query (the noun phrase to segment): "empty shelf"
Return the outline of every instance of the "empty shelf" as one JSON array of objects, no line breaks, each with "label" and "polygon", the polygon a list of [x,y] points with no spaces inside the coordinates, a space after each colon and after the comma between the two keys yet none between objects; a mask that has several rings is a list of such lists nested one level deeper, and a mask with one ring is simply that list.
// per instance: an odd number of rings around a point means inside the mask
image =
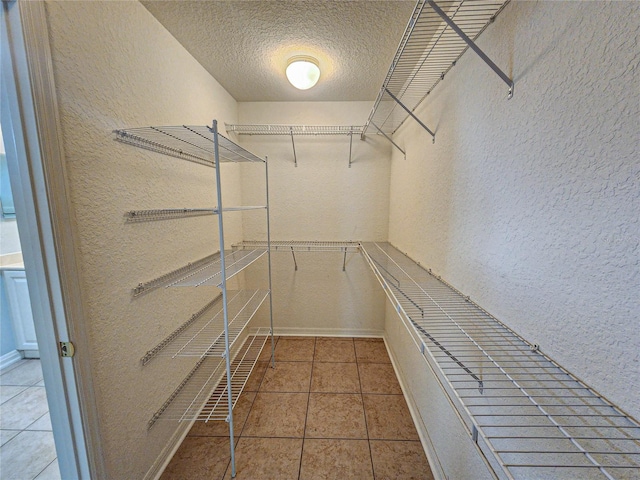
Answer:
[{"label": "empty shelf", "polygon": [[[151,126],[147,127],[115,130],[116,140],[128,144],[167,155],[215,168],[214,134],[209,126]],[[266,162],[260,158],[244,149],[222,135],[218,134],[219,158],[220,162]]]},{"label": "empty shelf", "polygon": [[[435,11],[428,0],[419,0],[416,6],[382,86],[365,127],[365,133],[369,132],[371,126],[389,135],[395,132],[410,115],[393,97],[394,96],[412,113],[424,99],[443,78],[469,46]],[[475,40],[492,21],[508,1],[502,0],[437,0],[437,6],[470,38]]]},{"label": "empty shelf", "polygon": [[[150,221],[165,220],[207,215],[218,215],[221,209],[215,208],[200,208],[196,209],[188,208],[169,208],[166,209],[133,210],[126,212],[125,216],[127,223],[136,223]],[[222,209],[222,212],[238,211],[242,211],[260,209],[266,209],[266,206],[242,206],[240,207],[226,207]]]},{"label": "empty shelf", "polygon": [[[225,350],[224,339],[224,325],[223,304],[220,298],[208,312],[194,320],[187,321],[185,325],[161,342],[162,348],[155,348],[151,351],[156,355],[176,357],[181,356],[222,356]],[[227,297],[229,328],[229,348],[232,349],[236,340],[269,294],[269,290],[242,290],[240,291],[227,291]],[[143,359],[143,364],[149,362]]]},{"label": "empty shelf", "polygon": [[[347,241],[343,242],[337,241],[270,241],[271,251],[287,250],[285,251],[304,251],[313,252],[336,251],[343,252],[347,251],[352,252],[359,252],[360,242]],[[267,241],[244,241],[233,246],[233,248],[242,250],[260,248],[267,248]]]},{"label": "empty shelf", "polygon": [[[168,287],[212,285],[220,286],[221,282],[221,271],[220,258],[217,259],[188,273],[181,278],[169,284]],[[265,254],[268,251],[261,249],[238,251],[225,251],[226,267],[226,278],[230,278],[238,273]]]},{"label": "empty shelf", "polygon": [[640,425],[582,382],[461,294],[432,275],[388,243],[362,243],[362,251],[436,377],[454,404],[472,436],[499,478],[518,479],[543,478],[578,478],[585,479],[640,478]]},{"label": "empty shelf", "polygon": [[335,125],[331,126],[323,125],[279,125],[257,124],[247,124],[243,125],[233,124],[225,124],[227,132],[232,132],[243,135],[349,135],[353,134],[360,135],[364,132],[364,126],[339,126]]},{"label": "empty shelf", "polygon": [[[198,362],[196,366],[158,411],[153,416],[148,425],[150,429],[159,419],[185,421],[195,421],[226,420],[228,413],[227,380],[225,372],[225,362],[219,358],[207,356]],[[269,337],[269,333],[266,329],[257,332],[255,336],[248,336],[231,363],[232,407],[234,406],[244,387],[258,359],[264,345]]]},{"label": "empty shelf", "polygon": [[[208,256],[149,281],[140,283],[133,290],[133,295],[138,296],[161,287],[178,286],[191,286],[210,285],[219,286],[221,282],[220,252]],[[266,253],[267,249],[252,249],[254,250],[230,251],[225,251],[226,267],[226,278],[229,279],[241,271]]]}]

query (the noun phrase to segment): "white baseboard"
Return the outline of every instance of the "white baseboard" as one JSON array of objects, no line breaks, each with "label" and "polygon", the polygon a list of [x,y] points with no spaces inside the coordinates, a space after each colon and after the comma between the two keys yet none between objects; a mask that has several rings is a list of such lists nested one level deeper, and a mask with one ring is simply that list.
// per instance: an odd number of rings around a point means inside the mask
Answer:
[{"label": "white baseboard", "polygon": [[3,369],[19,361],[23,358],[18,350],[14,350],[4,355],[0,356],[0,369]]},{"label": "white baseboard", "polygon": [[292,327],[288,328],[274,328],[274,335],[279,336],[308,336],[319,337],[323,336],[330,337],[368,337],[381,338],[385,335],[383,330],[367,329],[354,329],[332,328],[305,328]]},{"label": "white baseboard", "polygon": [[397,366],[395,357],[387,342],[385,336],[385,345],[397,378],[406,401],[415,426],[435,480],[448,480],[439,462],[429,435],[420,415],[419,410],[413,398],[412,392],[408,388],[400,371]]}]

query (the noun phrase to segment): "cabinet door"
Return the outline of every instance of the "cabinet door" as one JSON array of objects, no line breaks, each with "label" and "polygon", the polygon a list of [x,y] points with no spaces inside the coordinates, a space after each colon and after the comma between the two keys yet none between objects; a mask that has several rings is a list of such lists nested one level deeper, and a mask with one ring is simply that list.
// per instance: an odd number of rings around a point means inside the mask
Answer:
[{"label": "cabinet door", "polygon": [[25,271],[23,270],[5,270],[3,273],[8,302],[15,336],[16,350],[30,351],[27,356],[31,357],[38,356],[38,347],[32,313]]}]

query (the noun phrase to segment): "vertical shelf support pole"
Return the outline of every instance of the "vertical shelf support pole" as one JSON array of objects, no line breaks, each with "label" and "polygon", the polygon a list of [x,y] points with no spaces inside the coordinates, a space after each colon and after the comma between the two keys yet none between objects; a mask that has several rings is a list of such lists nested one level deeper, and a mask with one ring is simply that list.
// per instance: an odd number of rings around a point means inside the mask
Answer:
[{"label": "vertical shelf support pole", "polygon": [[509,86],[508,99],[512,99],[514,85],[513,81],[477,46],[453,21],[446,13],[441,10],[434,0],[427,0],[432,9],[447,23],[449,27],[453,29],[458,35],[505,83]]},{"label": "vertical shelf support pole", "polygon": [[227,419],[229,426],[231,466],[231,475],[233,479],[236,475],[234,430],[232,409],[233,405],[231,377],[229,343],[228,311],[226,281],[226,269],[224,247],[223,210],[221,188],[221,179],[218,138],[218,132],[217,121],[214,119],[212,129],[214,144],[214,154],[216,177],[217,198],[219,213],[218,217],[219,229],[220,262],[221,270],[221,283],[223,302],[224,336],[227,385],[228,415]]},{"label": "vertical shelf support pole", "polygon": [[348,167],[351,168],[352,162],[352,153],[353,135],[353,126],[351,127],[350,138],[350,143],[349,158],[349,162]]},{"label": "vertical shelf support pole", "polygon": [[385,87],[385,92],[402,108],[421,126],[432,136],[433,143],[435,143],[435,133],[430,130],[412,111],[408,108],[394,95]]},{"label": "vertical shelf support pole", "polygon": [[292,144],[294,159],[294,163],[296,168],[297,166],[297,159],[295,147],[294,136],[293,131],[293,127],[290,127],[290,133]]},{"label": "vertical shelf support pole", "polygon": [[273,315],[272,292],[272,272],[271,253],[270,230],[270,221],[269,198],[268,160],[269,158],[265,157],[265,175],[266,197],[267,232],[267,245],[268,267],[269,297],[270,321],[271,345],[271,360],[272,368],[275,368],[275,347],[273,325]]}]

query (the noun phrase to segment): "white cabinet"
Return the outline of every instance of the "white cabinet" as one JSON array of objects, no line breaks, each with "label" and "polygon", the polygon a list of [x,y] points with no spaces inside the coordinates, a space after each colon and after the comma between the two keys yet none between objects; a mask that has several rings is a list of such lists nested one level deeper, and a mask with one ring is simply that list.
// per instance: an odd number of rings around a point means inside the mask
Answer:
[{"label": "white cabinet", "polygon": [[36,336],[35,329],[31,307],[26,275],[24,270],[4,270],[2,273],[4,280],[10,313],[15,336],[16,349],[24,352],[26,358],[39,358],[38,346]]}]

